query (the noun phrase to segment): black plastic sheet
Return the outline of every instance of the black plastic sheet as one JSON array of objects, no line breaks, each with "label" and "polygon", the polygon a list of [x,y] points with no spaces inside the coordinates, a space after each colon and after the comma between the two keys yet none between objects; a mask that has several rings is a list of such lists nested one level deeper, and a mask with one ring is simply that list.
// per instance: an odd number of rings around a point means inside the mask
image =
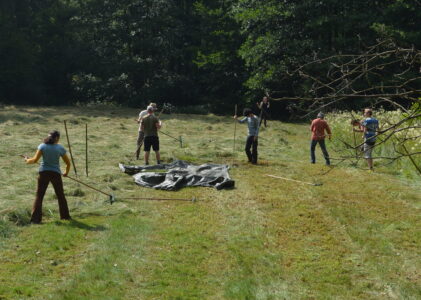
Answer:
[{"label": "black plastic sheet", "polygon": [[192,186],[213,187],[219,190],[226,188],[233,188],[235,184],[235,181],[231,179],[228,172],[229,168],[228,165],[216,164],[209,164],[195,165],[182,160],[178,160],[169,164],[134,166],[119,164],[120,169],[125,173],[132,175],[135,181],[135,183],[141,186],[164,190],[177,190],[183,187]]}]

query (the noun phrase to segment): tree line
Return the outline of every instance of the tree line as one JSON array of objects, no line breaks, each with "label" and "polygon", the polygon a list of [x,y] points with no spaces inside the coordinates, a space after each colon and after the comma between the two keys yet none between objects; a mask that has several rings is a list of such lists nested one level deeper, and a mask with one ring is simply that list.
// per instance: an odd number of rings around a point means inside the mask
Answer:
[{"label": "tree line", "polygon": [[[302,0],[113,0],[1,0],[0,8],[0,102],[18,104],[43,105],[65,105],[78,103],[109,102],[137,108],[152,100],[161,103],[168,102],[177,107],[203,105],[207,110],[218,113],[233,109],[234,104],[251,105],[266,94],[274,98],[298,98],[311,93],[313,80],[299,76],[286,76],[309,62],[320,60],[320,64],[311,64],[311,74],[325,74],[329,66],[323,63],[323,58],[335,55],[364,53],[382,39],[391,39],[399,47],[420,49],[421,39],[419,24],[421,17],[420,0],[322,0],[318,1]],[[298,111],[297,106],[306,106],[306,101],[288,100],[276,104],[283,111]],[[393,76],[377,76],[373,75],[367,82],[371,84],[391,86],[395,80]],[[370,100],[357,98],[343,107],[358,108]],[[420,60],[418,56],[411,67],[415,69],[404,76],[415,76],[419,72]],[[414,86],[420,81],[410,81]]]}]

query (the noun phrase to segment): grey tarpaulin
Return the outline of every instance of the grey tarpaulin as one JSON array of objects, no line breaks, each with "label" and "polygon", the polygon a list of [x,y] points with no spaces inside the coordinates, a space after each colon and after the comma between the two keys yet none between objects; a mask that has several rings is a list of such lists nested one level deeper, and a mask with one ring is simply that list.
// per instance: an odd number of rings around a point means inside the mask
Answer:
[{"label": "grey tarpaulin", "polygon": [[176,190],[188,186],[195,186],[214,187],[219,190],[221,189],[234,187],[235,181],[230,178],[228,172],[229,168],[227,165],[217,164],[208,164],[196,165],[180,160],[178,160],[168,164],[141,166],[132,166],[121,164],[119,166],[122,171],[133,176],[136,183],[141,186],[164,190]]}]

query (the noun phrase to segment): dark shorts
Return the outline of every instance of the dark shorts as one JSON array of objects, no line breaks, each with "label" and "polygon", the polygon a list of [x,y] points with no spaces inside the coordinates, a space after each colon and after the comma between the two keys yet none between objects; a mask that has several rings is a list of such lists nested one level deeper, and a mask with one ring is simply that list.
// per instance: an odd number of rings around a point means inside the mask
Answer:
[{"label": "dark shorts", "polygon": [[145,151],[149,152],[151,148],[152,147],[154,151],[159,151],[159,140],[158,136],[148,136],[144,138],[144,151]]}]

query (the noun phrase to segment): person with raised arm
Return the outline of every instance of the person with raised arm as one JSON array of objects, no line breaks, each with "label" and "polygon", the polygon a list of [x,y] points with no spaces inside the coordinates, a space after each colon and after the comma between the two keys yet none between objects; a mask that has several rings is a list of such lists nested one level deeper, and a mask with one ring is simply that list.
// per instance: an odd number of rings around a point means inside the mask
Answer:
[{"label": "person with raised arm", "polygon": [[326,148],[325,142],[325,138],[327,135],[330,140],[331,138],[331,132],[330,128],[328,124],[324,119],[324,114],[321,112],[319,112],[316,119],[313,120],[311,124],[310,129],[312,133],[311,140],[310,155],[311,153],[311,162],[313,165],[316,161],[315,152],[316,145],[319,144],[325,159],[326,165],[330,166],[330,160],[329,155]]},{"label": "person with raised arm", "polygon": [[373,113],[370,108],[366,108],[363,114],[365,119],[360,122],[360,129],[353,128],[354,131],[363,133],[364,143],[363,147],[364,157],[366,160],[370,171],[374,170],[373,169],[373,164],[372,151],[375,145],[376,141],[376,137],[379,126],[378,120],[373,117]]},{"label": "person with raised arm", "polygon": [[270,116],[269,111],[270,104],[268,99],[269,98],[265,96],[260,103],[258,101],[257,104],[258,107],[261,111],[260,116],[260,120],[259,127],[261,124],[263,120],[264,122],[264,126],[267,127],[267,121]]},{"label": "person with raised arm", "polygon": [[246,140],[245,151],[249,162],[253,164],[257,164],[258,154],[258,149],[257,151],[258,144],[259,122],[259,118],[254,114],[250,108],[246,108],[243,112],[244,118],[238,121],[236,114],[234,117],[239,123],[243,123],[247,122],[248,128],[248,135]]},{"label": "person with raised arm", "polygon": [[[59,143],[60,137],[60,132],[55,130],[50,132],[43,142],[39,145],[34,157],[31,158],[24,156],[26,164],[36,164],[42,156],[42,161],[40,164],[36,195],[32,210],[31,223],[40,224],[42,220],[42,205],[44,196],[50,182],[51,182],[58,200],[60,217],[62,219],[67,220],[71,219],[63,187],[62,176],[67,176],[70,170],[71,165],[69,157],[67,156],[65,148]],[[62,174],[60,168],[60,158],[62,158],[66,164],[66,171]]]}]

